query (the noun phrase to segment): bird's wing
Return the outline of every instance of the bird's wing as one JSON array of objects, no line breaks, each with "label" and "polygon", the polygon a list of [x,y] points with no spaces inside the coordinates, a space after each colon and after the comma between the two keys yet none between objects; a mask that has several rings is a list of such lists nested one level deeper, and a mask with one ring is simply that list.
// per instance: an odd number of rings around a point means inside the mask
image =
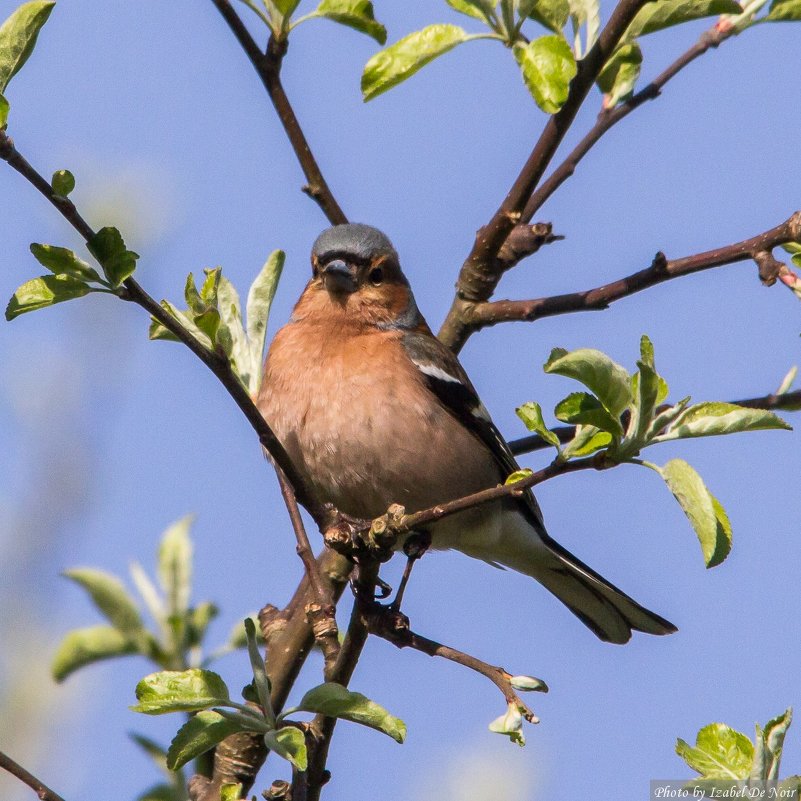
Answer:
[{"label": "bird's wing", "polygon": [[[401,341],[409,358],[417,369],[427,386],[446,410],[473,434],[491,453],[498,467],[500,480],[504,480],[520,468],[508,445],[494,424],[486,408],[479,398],[469,378],[453,353],[430,333],[417,331],[404,332]],[[521,508],[543,534],[544,528],[541,510],[532,492],[527,490],[520,496]]]}]

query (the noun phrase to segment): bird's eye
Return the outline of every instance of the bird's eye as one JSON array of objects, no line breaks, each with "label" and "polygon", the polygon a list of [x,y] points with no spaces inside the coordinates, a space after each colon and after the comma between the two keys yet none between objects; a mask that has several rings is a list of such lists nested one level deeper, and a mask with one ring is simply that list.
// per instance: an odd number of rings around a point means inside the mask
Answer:
[{"label": "bird's eye", "polygon": [[380,267],[376,267],[369,272],[368,278],[371,283],[375,286],[380,285],[383,281],[384,276],[383,271]]}]

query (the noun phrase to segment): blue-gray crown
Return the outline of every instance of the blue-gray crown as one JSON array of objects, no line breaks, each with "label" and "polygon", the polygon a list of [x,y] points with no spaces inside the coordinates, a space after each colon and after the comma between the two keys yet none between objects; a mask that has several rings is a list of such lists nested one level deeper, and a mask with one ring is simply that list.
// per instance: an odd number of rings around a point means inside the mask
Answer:
[{"label": "blue-gray crown", "polygon": [[316,257],[319,261],[324,262],[335,256],[339,257],[348,256],[360,261],[370,261],[380,255],[390,255],[397,261],[398,256],[391,242],[387,236],[376,228],[362,224],[344,224],[328,228],[319,235],[312,248],[312,257]]}]

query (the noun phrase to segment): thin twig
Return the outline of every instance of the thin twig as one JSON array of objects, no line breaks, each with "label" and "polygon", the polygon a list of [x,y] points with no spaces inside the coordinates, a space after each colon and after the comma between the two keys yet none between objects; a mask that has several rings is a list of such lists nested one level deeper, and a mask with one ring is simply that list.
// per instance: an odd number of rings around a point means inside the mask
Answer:
[{"label": "thin twig", "polygon": [[529,222],[537,212],[566,179],[572,176],[578,164],[589,151],[606,132],[640,106],[649,101],[657,98],[665,85],[688,65],[711,49],[716,48],[723,42],[735,34],[736,30],[731,24],[724,25],[719,23],[702,34],[699,40],[646,86],[626,101],[613,108],[601,110],[593,126],[557,168],[538,186],[529,199],[522,214],[521,222]]},{"label": "thin twig", "polygon": [[36,792],[37,796],[43,801],[65,801],[62,797],[43,783],[36,777],[3,752],[0,752],[0,767],[20,780],[29,787]]},{"label": "thin twig", "polygon": [[[336,513],[318,500],[313,489],[302,473],[296,469],[289,456],[239,380],[232,371],[226,358],[203,345],[141,287],[135,279],[129,278],[123,282],[124,289],[119,295],[122,299],[134,302],[143,308],[184,343],[214,374],[223,385],[255,430],[261,444],[288,478],[299,500],[308,510],[322,531],[336,519]],[[0,130],[0,159],[4,160],[50,201],[87,243],[95,236],[95,232],[81,216],[72,202],[55,194],[51,186],[19,152],[5,131]]]},{"label": "thin twig", "polygon": [[[761,260],[760,267],[766,262],[762,255],[780,245],[801,240],[801,210],[776,227],[743,241],[679,259],[669,260],[660,251],[649,267],[618,280],[589,290],[528,300],[504,300],[472,304],[463,308],[463,322],[473,331],[503,322],[514,321],[529,321],[565,313],[606,309],[613,302],[669,280],[708,269],[747,260]],[[770,283],[775,278],[762,274],[763,283]]]},{"label": "thin twig", "polygon": [[[390,642],[399,648],[408,647],[434,657],[447,659],[470,669],[486,677],[501,690],[507,703],[514,703],[528,721],[534,723],[539,722],[535,714],[521,699],[510,682],[512,676],[502,668],[485,662],[473,656],[420,635],[410,630],[408,620],[404,615],[396,614],[385,607],[375,604],[371,613],[368,617],[369,632]],[[542,690],[547,692],[547,686],[542,682]]]},{"label": "thin twig", "polygon": [[279,41],[271,34],[266,53],[261,50],[228,0],[211,0],[228,25],[256,71],[267,92],[308,182],[303,191],[315,200],[332,225],[347,223],[348,219],[337,202],[322,173],[283,87],[280,77],[280,72],[287,45],[286,41]]},{"label": "thin twig", "polygon": [[489,300],[500,277],[496,257],[507,237],[520,221],[525,205],[539,182],[574,120],[603,66],[611,55],[634,17],[645,4],[646,0],[620,0],[598,39],[585,58],[579,62],[577,74],[571,83],[567,100],[559,111],[549,118],[534,148],[504,200],[488,224],[478,232],[474,245],[459,273],[456,297],[439,333],[439,338],[455,352],[459,351],[470,334],[462,321],[462,306],[464,302],[479,302]]},{"label": "thin twig", "polygon": [[[781,410],[796,411],[801,409],[801,389],[779,395],[775,394],[732,401],[730,403],[749,408],[772,410]],[[518,455],[546,448],[553,446],[538,435],[532,435],[509,441],[509,446],[513,454]],[[576,426],[558,426],[551,429],[563,445],[575,437]],[[667,409],[667,404],[656,408],[655,413],[658,414]]]},{"label": "thin twig", "polygon": [[306,604],[305,611],[311,625],[314,636],[324,656],[324,672],[326,679],[334,667],[340,652],[339,633],[336,621],[336,609],[331,597],[330,588],[325,585],[319,571],[319,566],[310,545],[293,489],[280,468],[276,468],[277,475],[282,495],[285,502],[297,541],[297,552],[304,565],[306,575],[309,581],[314,599]]}]

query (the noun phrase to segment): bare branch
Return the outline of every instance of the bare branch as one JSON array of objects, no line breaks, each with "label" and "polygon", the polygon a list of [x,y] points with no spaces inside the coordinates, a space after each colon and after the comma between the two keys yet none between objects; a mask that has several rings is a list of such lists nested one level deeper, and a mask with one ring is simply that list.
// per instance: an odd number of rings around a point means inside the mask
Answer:
[{"label": "bare branch", "polygon": [[279,484],[290,518],[297,541],[297,552],[303,562],[305,570],[314,598],[305,608],[315,639],[323,653],[325,666],[324,671],[326,678],[333,669],[340,652],[339,635],[336,620],[336,607],[332,601],[330,588],[324,583],[308,539],[294,492],[280,468],[276,468]]},{"label": "bare branch", "polygon": [[496,287],[501,274],[497,262],[497,255],[512,230],[521,220],[524,207],[574,120],[603,66],[611,55],[631,22],[647,0],[620,0],[597,41],[585,58],[578,63],[578,71],[570,86],[568,97],[561,110],[549,118],[538,141],[506,197],[488,224],[478,232],[474,245],[461,269],[457,283],[457,295],[439,334],[440,339],[457,353],[470,334],[462,321],[463,304],[487,301]]},{"label": "bare branch", "polygon": [[775,282],[781,263],[770,257],[770,251],[779,245],[801,239],[801,212],[796,212],[788,220],[765,232],[743,241],[698,254],[670,261],[660,251],[649,267],[613,282],[584,291],[529,300],[505,300],[473,304],[463,307],[463,323],[471,332],[506,321],[529,321],[565,313],[606,309],[613,302],[668,280],[712,268],[751,259],[759,264],[762,281],[769,284]]},{"label": "bare branch", "polygon": [[347,223],[347,219],[326,182],[283,87],[280,76],[283,59],[287,48],[287,42],[277,40],[271,35],[266,52],[262,52],[228,0],[212,0],[246,54],[262,82],[267,92],[299,162],[307,181],[303,191],[315,200],[332,225]]},{"label": "bare branch", "polygon": [[602,110],[593,126],[565,159],[533,193],[527,202],[521,218],[521,222],[528,222],[567,178],[572,176],[578,164],[589,151],[606,132],[640,106],[649,101],[658,98],[665,84],[687,66],[710,49],[716,48],[735,33],[734,27],[729,24],[719,24],[702,34],[698,41],[660,74],[650,83],[626,101],[613,108]]},{"label": "bare branch", "polygon": [[[394,613],[386,607],[375,604],[368,618],[368,625],[370,633],[385,639],[399,648],[408,647],[434,657],[441,657],[466,667],[486,677],[501,690],[507,703],[515,704],[527,720],[532,723],[539,722],[538,718],[516,693],[510,681],[513,676],[500,667],[492,665],[470,655],[422,636],[410,630],[408,618],[401,614]],[[543,681],[541,691],[547,691],[547,687]]]},{"label": "bare branch", "polygon": [[64,801],[64,799],[54,791],[47,786],[36,777],[3,752],[0,752],[0,767],[20,780],[29,787],[36,792],[37,796],[43,801]]}]

